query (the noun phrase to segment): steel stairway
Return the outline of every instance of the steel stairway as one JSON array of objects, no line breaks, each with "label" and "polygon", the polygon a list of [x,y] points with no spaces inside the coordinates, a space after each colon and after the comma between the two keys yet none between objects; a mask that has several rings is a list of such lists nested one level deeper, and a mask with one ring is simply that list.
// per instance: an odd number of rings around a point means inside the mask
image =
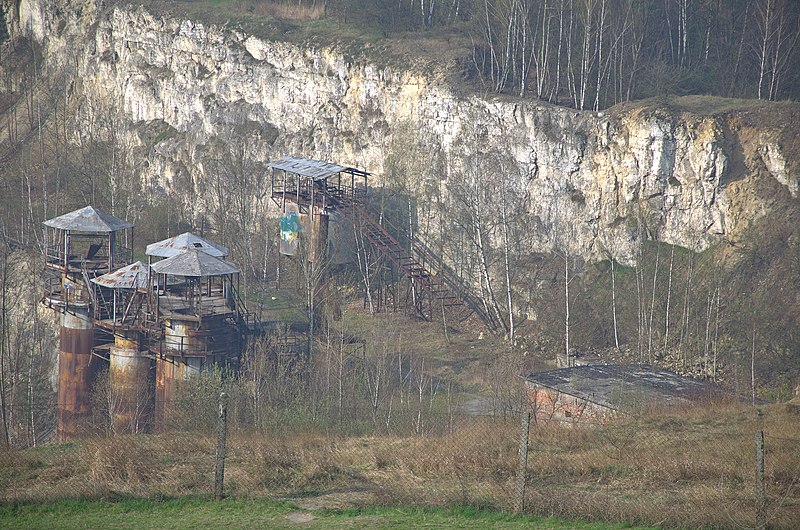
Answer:
[{"label": "steel stairway", "polygon": [[420,317],[430,320],[438,317],[443,313],[449,318],[461,323],[473,315],[477,316],[489,330],[496,330],[496,324],[485,310],[482,303],[469,286],[444,261],[439,255],[417,238],[409,237],[407,233],[390,222],[364,200],[359,197],[325,192],[330,204],[358,227],[366,239],[373,245],[408,278],[414,291],[413,297],[415,308]]}]

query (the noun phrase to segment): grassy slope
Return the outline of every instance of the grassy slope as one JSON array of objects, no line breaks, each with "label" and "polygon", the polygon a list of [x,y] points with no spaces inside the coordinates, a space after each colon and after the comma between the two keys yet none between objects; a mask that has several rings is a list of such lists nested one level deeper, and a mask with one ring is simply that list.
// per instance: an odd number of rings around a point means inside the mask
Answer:
[{"label": "grassy slope", "polygon": [[[502,422],[498,420],[465,425],[452,434],[426,437],[410,436],[337,437],[311,430],[287,434],[231,434],[226,465],[226,490],[233,498],[220,508],[204,504],[213,486],[214,442],[210,432],[106,438],[0,454],[0,528],[13,522],[21,527],[67,526],[81,514],[75,525],[102,527],[124,523],[90,519],[108,512],[132,522],[158,520],[161,528],[172,515],[190,527],[205,523],[223,526],[225,512],[244,513],[237,526],[277,523],[294,507],[268,500],[286,498],[330,526],[345,520],[318,510],[374,506],[415,506],[421,510],[377,510],[364,514],[356,510],[345,513],[358,526],[375,526],[375,520],[360,517],[378,515],[385,526],[418,526],[429,523],[445,526],[468,526],[461,519],[489,525],[505,521],[505,515],[439,511],[431,508],[465,506],[496,511],[510,508],[515,479],[518,421]],[[773,405],[757,411],[736,405],[710,405],[702,409],[651,413],[649,417],[625,419],[603,428],[579,429],[549,424],[536,426],[531,432],[527,504],[529,512],[613,523],[723,526],[727,523],[753,524],[755,432],[762,428],[766,435],[769,517],[776,527],[787,527],[800,516],[800,501],[795,486],[800,475],[796,444],[800,437],[797,405]],[[183,519],[182,511],[200,513]]]},{"label": "grassy slope", "polygon": [[527,516],[517,516],[502,512],[482,511],[468,508],[462,509],[375,508],[338,510],[305,510],[283,501],[230,499],[220,502],[197,498],[160,501],[143,500],[101,501],[77,501],[0,507],[0,526],[10,529],[124,528],[203,528],[207,527],[256,528],[308,527],[313,528],[402,528],[421,527],[464,528],[478,526],[496,528],[571,528],[586,529],[617,528],[621,526]]}]

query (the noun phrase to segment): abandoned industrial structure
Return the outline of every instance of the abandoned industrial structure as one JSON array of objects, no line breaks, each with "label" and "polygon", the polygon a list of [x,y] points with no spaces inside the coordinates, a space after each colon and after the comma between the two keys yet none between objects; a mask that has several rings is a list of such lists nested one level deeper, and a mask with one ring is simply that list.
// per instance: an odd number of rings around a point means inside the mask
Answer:
[{"label": "abandoned industrial structure", "polygon": [[[317,263],[322,255],[338,255],[340,262],[346,261],[341,250],[353,247],[356,253],[364,252],[368,246],[379,259],[375,260],[379,282],[364,287],[365,301],[368,297],[380,311],[381,307],[410,308],[420,317],[428,319],[447,314],[452,321],[462,321],[474,314],[488,327],[495,328],[495,323],[468,286],[436,252],[392,223],[381,211],[369,203],[368,173],[354,168],[310,159],[288,156],[267,165],[271,170],[271,197],[281,212],[281,254],[294,255],[298,252],[297,237],[300,232],[308,235],[307,253],[309,261]],[[330,222],[333,217],[343,226],[331,237]],[[358,258],[360,268],[369,267],[367,259]],[[401,292],[400,276],[407,279]],[[364,270],[364,278],[370,275]]]},{"label": "abandoned industrial structure", "polygon": [[[101,363],[108,363],[110,392],[114,394],[112,416],[114,428],[120,432],[139,432],[151,429],[157,419],[162,419],[174,397],[177,384],[208,366],[237,366],[244,336],[255,329],[253,315],[247,311],[239,294],[239,268],[226,259],[227,249],[198,236],[186,234],[148,246],[148,264],[133,261],[133,225],[91,206],[45,221],[47,240],[45,256],[49,276],[43,303],[61,314],[60,347],[58,370],[58,404],[57,439],[61,441],[79,437],[86,431],[91,414],[91,392]],[[153,258],[165,258],[154,263]]]},{"label": "abandoned industrial structure", "polygon": [[[146,246],[147,264],[133,259],[134,224],[90,206],[45,221],[46,292],[42,303],[60,314],[60,347],[58,367],[57,440],[76,439],[88,431],[91,418],[91,395],[99,368],[108,366],[112,425],[117,432],[144,432],[166,421],[179,384],[210,366],[237,369],[246,337],[271,329],[258,313],[247,310],[239,280],[241,270],[228,257],[228,248],[189,232]],[[368,173],[354,168],[304,158],[286,157],[267,165],[271,170],[271,198],[280,210],[279,254],[298,257],[321,274],[313,298],[324,299],[327,282],[324,264],[351,262],[353,253],[365,254],[358,267],[367,267],[366,252],[382,281],[364,284],[364,295],[380,308],[407,308],[424,318],[440,317],[460,322],[474,314],[489,327],[494,324],[464,281],[450,269],[441,257],[394,225],[368,203]],[[313,309],[308,337],[313,340]]]},{"label": "abandoned industrial structure", "polygon": [[713,383],[688,378],[669,371],[657,369],[646,365],[584,365],[531,374],[525,379],[528,402],[534,421],[539,422],[556,421],[571,423],[602,423],[617,415],[635,413],[654,407],[688,406],[695,403],[706,403],[731,396]]},{"label": "abandoned industrial structure", "polygon": [[[169,421],[170,407],[181,383],[212,366],[237,369],[246,339],[251,335],[275,331],[276,323],[265,322],[261,314],[247,310],[239,280],[240,271],[224,246],[188,232],[146,246],[147,263],[133,260],[133,224],[90,206],[45,221],[46,292],[42,303],[60,314],[57,438],[61,441],[83,436],[91,419],[91,394],[99,368],[108,366],[112,424],[116,432],[143,432]],[[312,159],[286,157],[267,165],[271,172],[271,198],[280,210],[279,255],[295,256],[321,274],[310,297],[324,306],[328,287],[327,264],[357,261],[359,270],[372,266],[373,285],[367,280],[371,271],[363,270],[363,297],[380,310],[406,308],[423,318],[465,319],[473,315],[491,329],[494,322],[462,279],[449,268],[442,258],[392,223],[369,203],[368,172]],[[525,381],[530,405],[536,421],[601,422],[615,415],[651,405],[667,406],[720,397],[718,388],[665,371],[643,366],[591,366],[574,367],[529,375]],[[315,312],[311,307],[306,333],[310,343],[313,339]]]}]

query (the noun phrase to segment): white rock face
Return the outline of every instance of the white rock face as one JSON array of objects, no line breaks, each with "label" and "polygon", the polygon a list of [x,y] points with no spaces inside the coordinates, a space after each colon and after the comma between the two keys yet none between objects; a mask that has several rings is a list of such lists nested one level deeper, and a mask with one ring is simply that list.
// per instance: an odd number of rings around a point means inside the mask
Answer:
[{"label": "white rock face", "polygon": [[788,189],[792,197],[796,198],[800,189],[800,182],[797,174],[792,174],[788,167],[787,161],[779,146],[766,140],[760,150],[761,158],[767,170],[774,178]]},{"label": "white rock face", "polygon": [[[456,95],[446,84],[419,73],[352,61],[334,49],[317,49],[270,41],[193,21],[157,17],[140,7],[116,7],[96,16],[92,4],[59,0],[21,0],[18,30],[43,43],[52,62],[72,49],[85,102],[80,112],[87,122],[98,109],[112,109],[122,132],[135,139],[137,127],[158,119],[177,130],[179,135],[153,147],[142,181],[169,189],[181,175],[198,186],[206,177],[202,157],[203,147],[216,139],[239,139],[252,157],[264,162],[288,154],[324,159],[369,170],[379,178],[389,173],[387,161],[401,158],[408,143],[397,131],[412,131],[415,143],[426,147],[431,159],[416,160],[428,170],[409,176],[447,196],[474,177],[476,160],[503,160],[501,171],[505,185],[528,192],[527,212],[534,235],[530,250],[552,250],[559,233],[569,233],[572,251],[597,260],[609,249],[619,260],[631,262],[642,225],[648,237],[698,250],[723,237],[732,237],[744,214],[729,200],[730,156],[721,118],[680,115],[642,106],[592,113],[551,106],[536,101]],[[765,134],[758,152],[765,169],[796,198],[800,185],[779,145]],[[478,178],[497,179],[499,175],[479,174]],[[63,30],[56,30],[60,19],[67,20]],[[95,16],[95,27],[84,23]],[[246,136],[236,132],[247,125]],[[83,37],[86,45],[73,45]]]},{"label": "white rock face", "polygon": [[36,40],[40,42],[45,38],[45,17],[42,10],[44,6],[35,0],[21,0],[19,3],[19,22],[21,27]]}]

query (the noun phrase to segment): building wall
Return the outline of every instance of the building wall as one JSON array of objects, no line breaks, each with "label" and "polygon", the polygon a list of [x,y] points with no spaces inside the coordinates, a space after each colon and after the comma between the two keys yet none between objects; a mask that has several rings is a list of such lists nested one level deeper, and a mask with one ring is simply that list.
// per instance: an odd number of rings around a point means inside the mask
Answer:
[{"label": "building wall", "polygon": [[577,424],[599,424],[607,422],[616,414],[614,410],[559,391],[554,389],[543,387],[530,382],[526,382],[526,390],[528,398],[528,405],[531,411],[533,424],[541,424],[551,422],[557,422]]}]

